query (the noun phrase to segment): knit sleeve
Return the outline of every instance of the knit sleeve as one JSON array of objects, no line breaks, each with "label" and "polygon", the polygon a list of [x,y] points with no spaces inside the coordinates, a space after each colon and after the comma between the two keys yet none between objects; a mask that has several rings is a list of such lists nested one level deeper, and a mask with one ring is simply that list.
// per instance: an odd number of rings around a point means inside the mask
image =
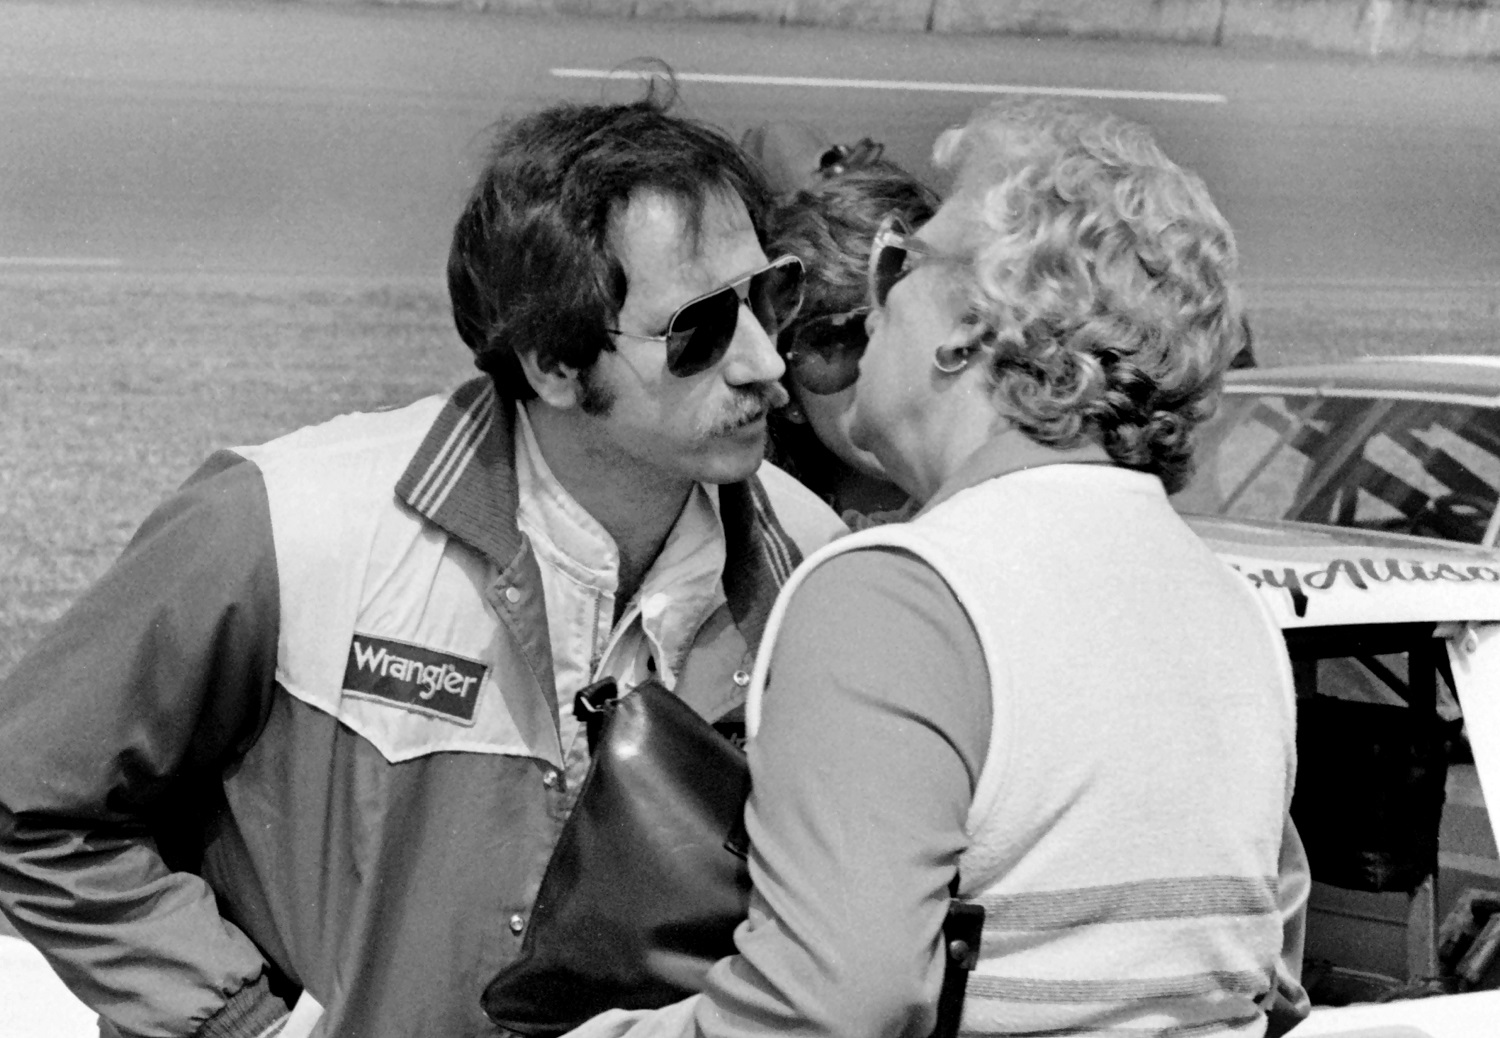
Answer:
[{"label": "knit sleeve", "polygon": [[726,1038],[771,1031],[837,1036],[928,1034],[943,968],[938,945],[949,883],[967,841],[963,824],[989,741],[991,708],[988,679],[977,637],[953,594],[930,567],[901,551],[857,550],[830,560],[809,575],[790,604],[774,648],[761,728],[750,749],[753,789],[747,812],[755,890],[749,921],[736,935],[740,954],[717,965],[696,1016],[704,1034]]}]

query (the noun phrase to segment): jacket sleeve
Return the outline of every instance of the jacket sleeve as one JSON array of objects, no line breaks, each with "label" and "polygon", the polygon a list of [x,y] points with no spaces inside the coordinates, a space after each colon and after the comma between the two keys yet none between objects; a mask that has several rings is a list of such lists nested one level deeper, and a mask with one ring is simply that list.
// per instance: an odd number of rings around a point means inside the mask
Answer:
[{"label": "jacket sleeve", "polygon": [[212,807],[223,768],[246,750],[262,728],[271,703],[278,631],[279,596],[266,493],[257,468],[234,455],[221,452],[148,518],[114,566],[50,629],[0,686],[0,907],[22,935],[38,947],[68,987],[125,1035],[192,1035],[235,1020],[250,1035],[286,1010],[265,985],[265,959],[246,935],[219,916],[213,892],[198,876],[171,868],[163,855],[193,810]]}]

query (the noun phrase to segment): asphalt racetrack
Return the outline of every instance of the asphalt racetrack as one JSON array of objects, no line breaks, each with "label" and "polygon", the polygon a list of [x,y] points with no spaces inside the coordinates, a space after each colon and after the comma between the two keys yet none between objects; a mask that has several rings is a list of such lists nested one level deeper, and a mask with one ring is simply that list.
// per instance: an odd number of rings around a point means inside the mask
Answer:
[{"label": "asphalt racetrack", "polygon": [[0,269],[71,267],[438,279],[450,228],[492,121],[554,100],[631,97],[638,85],[594,77],[642,55],[660,57],[681,73],[684,109],[737,132],[767,117],[808,118],[841,139],[870,135],[887,142],[890,155],[922,172],[934,134],[1000,91],[1046,91],[1090,97],[1154,126],[1170,154],[1202,173],[1239,234],[1251,292],[1322,286],[1409,286],[1493,292],[1500,283],[1500,208],[1493,174],[1500,164],[1500,65],[1378,62],[1356,57],[1119,43],[866,33],[739,24],[536,19],[451,10],[276,4],[60,0],[50,3],[0,1]]}]

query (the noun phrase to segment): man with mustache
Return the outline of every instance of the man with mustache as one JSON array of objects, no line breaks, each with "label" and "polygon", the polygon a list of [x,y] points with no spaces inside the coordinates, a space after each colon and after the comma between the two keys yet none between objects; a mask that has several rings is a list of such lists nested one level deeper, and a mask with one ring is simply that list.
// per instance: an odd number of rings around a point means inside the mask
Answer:
[{"label": "man with mustache", "polygon": [[150,518],[112,571],[63,618],[0,687],[0,906],[114,1034],[232,1038],[309,1033],[374,1037],[493,1035],[479,1002],[486,984],[519,950],[542,873],[587,767],[587,744],[571,707],[576,691],[607,676],[626,688],[655,676],[711,721],[732,721],[741,707],[758,638],[776,591],[800,556],[843,530],[833,513],[782,473],[761,466],[768,410],[785,402],[775,336],[800,301],[800,264],[764,253],[759,240],[768,196],[759,174],[724,136],[646,103],[552,107],[503,129],[455,229],[447,273],[456,326],[487,377],[399,410],[350,416],[213,458]]}]

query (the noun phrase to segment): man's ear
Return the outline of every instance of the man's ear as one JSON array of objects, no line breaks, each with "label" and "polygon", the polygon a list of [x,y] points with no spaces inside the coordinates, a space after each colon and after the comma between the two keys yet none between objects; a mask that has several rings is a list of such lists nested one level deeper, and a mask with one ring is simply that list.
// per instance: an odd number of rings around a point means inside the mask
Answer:
[{"label": "man's ear", "polygon": [[548,405],[559,410],[568,410],[577,406],[581,396],[581,384],[578,369],[556,362],[547,365],[543,364],[534,350],[517,356],[518,361],[528,382],[539,398]]}]

